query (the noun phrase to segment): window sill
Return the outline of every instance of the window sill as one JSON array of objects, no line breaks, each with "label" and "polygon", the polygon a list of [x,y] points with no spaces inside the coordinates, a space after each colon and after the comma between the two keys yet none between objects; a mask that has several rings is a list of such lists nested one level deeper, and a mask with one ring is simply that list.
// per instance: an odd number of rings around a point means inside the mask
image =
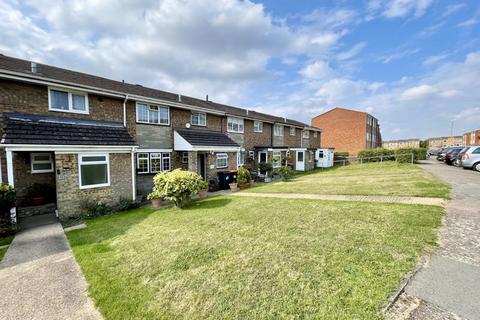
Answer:
[{"label": "window sill", "polygon": [[64,110],[48,108],[50,109],[48,110],[54,112],[67,113],[82,114],[89,115],[89,110],[84,111],[72,110]]},{"label": "window sill", "polygon": [[104,187],[109,187],[110,185],[110,183],[105,183],[107,184],[100,184],[94,185],[82,186],[78,187],[82,190],[87,189],[101,188]]},{"label": "window sill", "polygon": [[143,122],[136,121],[136,124],[149,125],[158,126],[162,126],[167,127],[165,126],[170,126],[170,123],[166,124],[155,123]]}]

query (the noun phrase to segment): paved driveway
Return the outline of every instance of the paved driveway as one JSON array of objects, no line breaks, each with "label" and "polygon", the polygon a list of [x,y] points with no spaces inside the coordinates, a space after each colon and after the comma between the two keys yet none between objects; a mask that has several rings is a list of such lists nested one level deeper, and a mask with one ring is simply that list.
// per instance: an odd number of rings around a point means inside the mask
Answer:
[{"label": "paved driveway", "polygon": [[95,308],[93,302],[87,297],[86,282],[73,256],[62,227],[53,216],[46,215],[28,218],[24,222],[24,229],[17,234],[0,265],[0,301],[1,319],[101,319],[101,315]]},{"label": "paved driveway", "polygon": [[431,173],[452,186],[453,200],[446,207],[445,225],[440,234],[440,246],[435,254],[427,264],[415,276],[406,289],[406,294],[420,302],[417,309],[411,314],[411,319],[453,319],[457,316],[470,320],[480,319],[480,174],[469,170],[447,166],[434,160],[424,162],[422,166]]}]

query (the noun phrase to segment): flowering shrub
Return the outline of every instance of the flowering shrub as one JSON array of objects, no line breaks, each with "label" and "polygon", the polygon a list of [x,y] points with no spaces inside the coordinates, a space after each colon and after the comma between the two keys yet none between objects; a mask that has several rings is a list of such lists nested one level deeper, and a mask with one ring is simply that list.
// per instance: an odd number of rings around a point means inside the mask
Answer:
[{"label": "flowering shrub", "polygon": [[284,167],[280,167],[277,171],[283,181],[287,181],[293,178],[293,177],[295,173],[293,169],[289,167],[285,166]]},{"label": "flowering shrub", "polygon": [[250,172],[245,168],[244,167],[240,167],[238,170],[237,175],[237,180],[239,184],[246,184],[250,182],[251,178]]},{"label": "flowering shrub", "polygon": [[6,183],[1,183],[0,186],[0,210],[1,218],[6,218],[8,220],[9,216],[10,209],[14,206],[16,198],[16,193],[13,187],[10,185]]},{"label": "flowering shrub", "polygon": [[189,202],[190,198],[201,190],[208,188],[208,184],[204,181],[201,176],[196,173],[179,169],[172,170],[174,171],[159,173],[153,177],[154,184],[153,191],[148,195],[147,199],[151,200],[157,198],[167,199],[173,201],[177,207],[182,207]]}]

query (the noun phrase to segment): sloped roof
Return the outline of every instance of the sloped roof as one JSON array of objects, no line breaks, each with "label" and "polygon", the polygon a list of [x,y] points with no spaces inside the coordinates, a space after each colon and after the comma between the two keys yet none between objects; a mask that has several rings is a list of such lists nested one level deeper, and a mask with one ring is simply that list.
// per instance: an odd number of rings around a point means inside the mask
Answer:
[{"label": "sloped roof", "polygon": [[[0,54],[0,69],[12,72],[20,73],[30,77],[39,77],[47,80],[51,79],[56,81],[84,86],[94,87],[99,89],[118,92],[116,93],[135,95],[153,99],[159,99],[171,102],[179,103],[179,95],[174,93],[164,91],[150,88],[140,85],[127,83],[79,72],[56,67],[38,63],[36,64],[37,72],[31,73],[31,61],[10,57]],[[181,103],[216,111],[224,112],[229,115],[256,119],[271,122],[276,122],[294,126],[307,127],[313,130],[319,130],[299,121],[284,118],[232,106],[181,95]]]},{"label": "sloped roof", "polygon": [[113,146],[135,146],[135,142],[122,123],[115,122],[87,120],[37,115],[21,113],[10,112],[8,113],[3,113],[5,127],[1,142],[2,144],[57,145],[90,145]]},{"label": "sloped roof", "polygon": [[192,129],[175,129],[176,132],[190,144],[193,146],[202,146],[225,147],[241,147],[224,133],[219,131],[202,130]]}]

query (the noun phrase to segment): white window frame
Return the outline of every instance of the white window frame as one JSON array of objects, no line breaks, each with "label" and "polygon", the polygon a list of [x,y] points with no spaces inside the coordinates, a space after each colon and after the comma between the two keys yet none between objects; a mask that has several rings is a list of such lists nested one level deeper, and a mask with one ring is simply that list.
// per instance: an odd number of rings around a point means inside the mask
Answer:
[{"label": "white window frame", "polygon": [[[161,155],[161,168],[162,172],[172,171],[171,170],[172,166],[171,159],[171,153],[167,152],[162,152]],[[165,169],[164,162],[165,159],[168,159],[168,169]]]},{"label": "white window frame", "polygon": [[[237,167],[241,167],[244,166],[245,158],[245,151],[241,151],[241,150],[237,152]],[[243,154],[243,158],[242,156]]]},{"label": "white window frame", "polygon": [[[244,133],[244,120],[243,118],[233,117],[227,117],[227,131],[233,133]],[[235,130],[234,131],[233,126],[235,123],[237,126],[237,130]]]},{"label": "white window frame", "polygon": [[[281,155],[281,151],[273,151],[272,156],[272,166],[273,168],[277,168],[281,167],[282,158]],[[277,156],[278,158],[278,162],[277,164],[274,160]]]},{"label": "white window frame", "polygon": [[253,160],[255,156],[255,151],[249,151],[248,155],[249,153],[249,158]]},{"label": "white window frame", "polygon": [[284,126],[283,125],[275,124],[274,127],[274,136],[280,137],[284,135],[283,133],[284,129]]},{"label": "white window frame", "polygon": [[[150,173],[156,173],[163,172],[163,154],[160,152],[153,152],[149,153],[149,167]],[[159,160],[159,170],[153,170],[152,160]],[[158,155],[159,156],[154,156],[154,155]]]},{"label": "white window frame", "polygon": [[310,137],[310,131],[308,130],[304,130],[302,133],[302,137],[305,139],[309,139]]},{"label": "white window frame", "polygon": [[[52,87],[48,87],[48,99],[49,111],[60,112],[70,113],[85,114],[89,114],[89,106],[88,93],[80,91],[72,90],[61,88]],[[51,91],[57,91],[64,92],[68,94],[68,110],[54,108],[52,105],[52,100]],[[73,107],[73,100],[72,95],[84,96],[85,98],[85,110],[74,110]]]},{"label": "white window frame", "polygon": [[290,136],[296,136],[296,128],[294,127],[290,127]]},{"label": "white window frame", "polygon": [[[82,154],[78,154],[78,168],[79,188],[82,189],[88,189],[111,186],[110,185],[110,168],[109,153],[86,153]],[[96,165],[99,164],[106,164],[107,166],[107,182],[105,183],[100,184],[83,186],[82,183],[81,175],[82,165]],[[100,156],[104,156],[106,160],[102,161],[91,161],[84,163],[83,161],[83,157],[98,157]]]},{"label": "white window frame", "polygon": [[182,152],[181,155],[181,160],[182,164],[188,164],[188,152]]},{"label": "white window frame", "polygon": [[253,131],[256,133],[262,133],[263,131],[263,122],[259,121],[254,121]]},{"label": "white window frame", "polygon": [[[191,124],[197,126],[204,126],[204,128],[207,124],[207,115],[205,112],[193,111],[192,110],[191,117]],[[200,121],[202,114],[203,116],[204,123],[200,123]],[[194,120],[195,116],[198,121],[196,124],[194,121]]]},{"label": "white window frame", "polygon": [[318,134],[315,130],[313,133],[313,137],[316,138],[318,137]]},{"label": "white window frame", "polygon": [[[170,124],[170,108],[169,106],[153,104],[145,103],[140,101],[136,103],[136,123],[155,125],[165,126],[169,126]],[[139,105],[143,105],[147,106],[149,112],[152,107],[158,107],[159,116],[158,119],[159,123],[151,122],[150,121],[150,114],[148,111],[147,116],[147,121],[143,121],[139,120],[138,113],[139,115],[138,109],[139,111]],[[168,114],[167,119],[167,123],[160,123],[160,111],[161,107],[166,109]]]},{"label": "white window frame", "polygon": [[[138,152],[136,153],[137,159],[137,165],[136,170],[137,174],[149,174],[150,172],[150,156],[148,152]],[[141,159],[147,160],[147,171],[145,172],[141,171],[143,172],[138,171],[139,169],[140,158]],[[139,157],[140,154],[145,154],[148,156],[146,157]]]},{"label": "white window frame", "polygon": [[[31,153],[31,172],[32,174],[43,173],[49,173],[54,172],[54,167],[53,163],[52,154],[50,153]],[[48,169],[38,170],[34,169],[34,164],[46,164],[46,163],[50,164],[51,168],[52,169]],[[35,160],[35,156],[46,156],[44,155],[49,155],[49,160]]]},{"label": "white window frame", "polygon": [[[215,164],[216,168],[228,168],[228,154],[226,153],[220,153],[216,154],[216,159]],[[225,166],[219,166],[218,161],[221,160],[225,160]]]}]

